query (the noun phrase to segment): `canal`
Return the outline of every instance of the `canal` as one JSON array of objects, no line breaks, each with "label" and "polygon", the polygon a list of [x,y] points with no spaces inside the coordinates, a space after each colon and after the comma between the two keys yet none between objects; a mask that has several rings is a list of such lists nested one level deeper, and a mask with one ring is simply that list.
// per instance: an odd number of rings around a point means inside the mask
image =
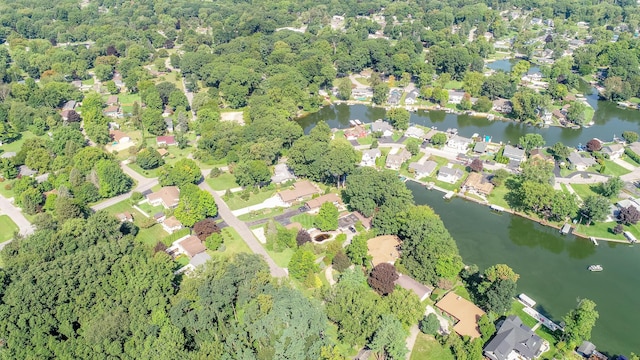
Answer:
[{"label": "canal", "polygon": [[[537,309],[558,323],[570,309],[575,308],[578,298],[589,298],[596,302],[600,317],[592,334],[592,340],[601,352],[620,353],[640,352],[640,342],[638,336],[640,313],[637,309],[636,300],[640,299],[640,288],[637,283],[640,272],[640,247],[602,242],[597,247],[588,240],[570,236],[561,236],[557,231],[523,218],[506,213],[494,213],[485,206],[457,198],[450,201],[443,200],[441,192],[426,189],[416,182],[407,182],[408,188],[413,192],[416,203],[429,205],[437,212],[456,242],[465,263],[478,265],[481,270],[498,263],[505,263],[519,273],[518,292],[525,293],[538,302]],[[605,269],[601,272],[591,272],[586,269],[590,264],[600,264]]]},{"label": "canal", "polygon": [[[411,114],[410,123],[437,128],[444,131],[449,128],[456,128],[461,136],[469,137],[476,133],[482,136],[492,136],[492,141],[516,144],[521,136],[528,133],[540,133],[544,138],[549,146],[559,141],[569,146],[583,145],[594,137],[607,141],[611,141],[614,135],[620,137],[623,131],[631,131],[640,132],[640,111],[618,108],[615,103],[596,100],[598,95],[594,93],[587,96],[587,100],[596,109],[593,126],[576,130],[568,128],[553,127],[541,128],[526,125],[513,121],[488,120],[484,118],[465,115],[449,114],[442,111],[418,111]],[[384,108],[372,107],[364,105],[338,104],[322,108],[319,111],[297,120],[307,134],[320,120],[324,120],[332,128],[350,128],[349,120],[358,119],[366,123],[385,117],[386,112]]]}]

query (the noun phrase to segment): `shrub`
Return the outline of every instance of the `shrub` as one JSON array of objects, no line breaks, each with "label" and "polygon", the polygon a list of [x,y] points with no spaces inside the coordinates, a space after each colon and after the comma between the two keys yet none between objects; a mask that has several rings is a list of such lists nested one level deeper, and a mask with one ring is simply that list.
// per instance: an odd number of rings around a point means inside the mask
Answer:
[{"label": "shrub", "polygon": [[140,227],[144,229],[145,229],[149,228],[153,226],[157,223],[154,218],[151,217],[149,218],[144,217],[140,222]]},{"label": "shrub", "polygon": [[429,315],[425,316],[420,321],[418,325],[421,332],[425,334],[435,335],[438,331],[440,327],[439,321],[437,317],[434,313],[430,313]]},{"label": "shrub", "polygon": [[309,233],[304,229],[300,229],[297,234],[296,237],[296,242],[298,246],[301,246],[305,244],[306,243],[311,242],[311,237]]},{"label": "shrub", "polygon": [[211,234],[220,232],[220,229],[212,218],[206,218],[195,223],[193,227],[194,233],[200,240],[207,239]]},{"label": "shrub", "polygon": [[222,174],[224,172],[218,168],[212,168],[209,174],[210,179],[211,178],[216,178]]},{"label": "shrub", "polygon": [[165,244],[159,241],[159,242],[156,243],[153,250],[154,254],[158,252],[162,252],[166,251],[167,247]]},{"label": "shrub", "polygon": [[132,202],[133,203],[135,204],[144,199],[144,195],[142,193],[135,191],[134,193],[133,191],[130,198]]},{"label": "shrub", "polygon": [[623,233],[624,229],[622,224],[617,224],[612,230],[613,233],[617,235]]},{"label": "shrub", "polygon": [[342,272],[347,269],[351,266],[351,262],[348,257],[344,254],[345,253],[341,251],[337,253],[336,253],[334,257],[333,258],[332,264],[334,268],[335,269],[340,272]]},{"label": "shrub", "polygon": [[223,242],[223,238],[221,234],[219,233],[214,233],[207,237],[205,241],[205,245],[208,249],[213,250],[218,250],[222,244]]}]

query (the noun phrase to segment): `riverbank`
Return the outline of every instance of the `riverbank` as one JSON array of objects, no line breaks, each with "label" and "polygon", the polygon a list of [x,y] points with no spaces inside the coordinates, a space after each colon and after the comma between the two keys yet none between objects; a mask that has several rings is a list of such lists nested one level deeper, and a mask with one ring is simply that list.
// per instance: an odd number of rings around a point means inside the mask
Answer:
[{"label": "riverbank", "polygon": [[[501,212],[505,212],[517,216],[524,218],[537,223],[543,226],[549,227],[560,231],[562,226],[551,223],[538,218],[533,217],[524,213],[503,207]],[[576,227],[572,226],[572,233],[574,236],[588,240],[591,238],[601,241],[625,244],[629,244],[629,242],[623,240],[599,237],[596,237],[573,231]],[[483,205],[486,205],[491,212],[490,206],[498,204],[493,204],[487,200],[481,200],[474,197],[468,196],[459,192],[453,192],[454,196]],[[446,194],[451,193],[451,191],[445,189],[437,186],[431,183],[424,182],[416,179],[407,179],[407,181],[411,181],[419,184],[425,187],[426,190],[436,190]]]}]

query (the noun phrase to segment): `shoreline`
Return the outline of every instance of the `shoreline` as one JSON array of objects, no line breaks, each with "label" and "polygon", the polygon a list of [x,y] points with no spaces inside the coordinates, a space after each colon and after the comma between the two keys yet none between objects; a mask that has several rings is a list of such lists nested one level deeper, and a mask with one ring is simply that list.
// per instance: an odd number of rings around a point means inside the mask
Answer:
[{"label": "shoreline", "polygon": [[[524,218],[537,223],[541,225],[555,229],[559,231],[561,227],[551,223],[534,218],[526,214],[505,208],[502,212],[504,212]],[[453,191],[455,197],[459,197],[465,200],[474,202],[488,207],[492,205],[489,201],[482,201],[473,197],[468,196],[459,192]],[[425,190],[436,190],[446,194],[451,192],[447,190],[434,185],[430,188],[430,184],[416,179],[407,178],[407,181],[411,181],[419,184],[425,187]],[[629,241],[615,239],[596,237],[592,237],[599,241],[603,241],[624,244],[630,244]],[[591,237],[578,232],[572,231],[571,234],[582,239],[590,240]],[[575,226],[572,225],[572,230],[575,230]]]}]

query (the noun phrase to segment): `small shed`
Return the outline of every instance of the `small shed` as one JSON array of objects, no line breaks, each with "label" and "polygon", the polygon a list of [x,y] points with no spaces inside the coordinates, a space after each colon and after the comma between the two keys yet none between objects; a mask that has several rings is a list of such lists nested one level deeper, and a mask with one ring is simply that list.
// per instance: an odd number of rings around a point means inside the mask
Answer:
[{"label": "small shed", "polygon": [[570,233],[571,229],[571,225],[567,223],[565,223],[562,227],[560,231],[560,232],[562,235],[566,235]]},{"label": "small shed", "polygon": [[583,341],[581,345],[577,348],[576,352],[581,355],[588,358],[592,355],[596,348],[596,346],[592,343],[588,341]]}]

